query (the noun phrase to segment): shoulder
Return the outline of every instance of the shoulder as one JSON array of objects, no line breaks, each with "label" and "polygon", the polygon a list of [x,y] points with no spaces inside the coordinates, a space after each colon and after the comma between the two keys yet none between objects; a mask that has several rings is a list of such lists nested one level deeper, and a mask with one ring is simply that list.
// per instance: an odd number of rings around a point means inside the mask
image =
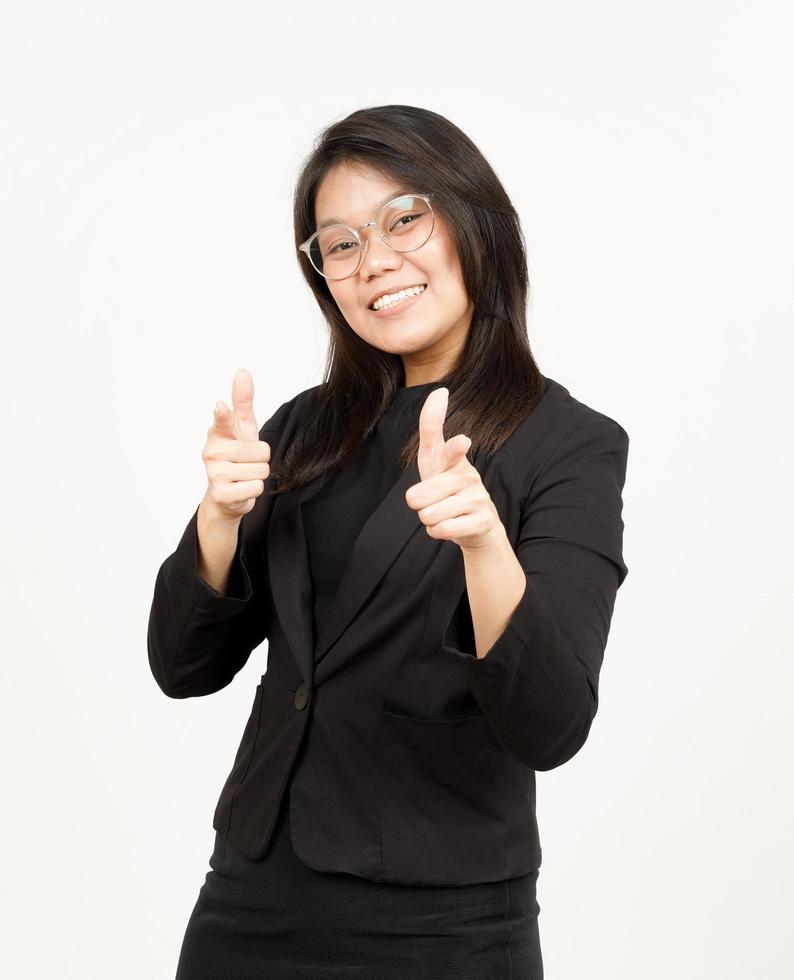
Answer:
[{"label": "shoulder", "polygon": [[591,425],[607,429],[613,428],[627,435],[622,427],[615,419],[574,397],[566,387],[554,379],[543,376],[544,390],[536,408],[542,408],[542,416],[537,419],[562,438],[585,425]]},{"label": "shoulder", "polygon": [[299,392],[290,399],[282,403],[260,429],[260,438],[266,434],[271,437],[281,433],[289,433],[301,425],[309,416],[313,407],[316,393],[322,388],[322,383],[310,387]]},{"label": "shoulder", "polygon": [[606,453],[613,456],[618,468],[624,471],[629,441],[628,433],[616,420],[573,396],[568,388],[552,378],[543,376],[544,388],[541,396],[530,413],[505,442],[503,449],[509,458],[524,498],[530,494],[539,476],[551,470],[557,472],[583,465],[595,455]]}]

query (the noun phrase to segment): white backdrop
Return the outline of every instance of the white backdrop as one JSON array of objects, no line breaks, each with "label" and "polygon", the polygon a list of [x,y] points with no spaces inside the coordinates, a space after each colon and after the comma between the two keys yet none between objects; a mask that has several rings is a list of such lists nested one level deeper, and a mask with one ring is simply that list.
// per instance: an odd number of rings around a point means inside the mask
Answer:
[{"label": "white backdrop", "polygon": [[408,103],[440,111],[470,135],[495,167],[521,215],[531,263],[530,339],[541,370],[626,427],[631,439],[624,509],[627,580],[619,592],[602,674],[599,712],[585,748],[563,768],[538,775],[538,813],[544,857],[538,884],[542,948],[548,980],[777,980],[790,976],[794,805],[792,782],[791,366],[794,295],[791,9],[785,2],[508,2],[367,4],[302,2],[266,10],[264,3],[114,2],[4,4],[0,18],[0,293],[3,444],[2,517],[3,975],[66,980],[172,978],[185,925],[209,866],[212,810],[234,755],[268,651],[263,643],[231,685],[213,697],[169,701],[157,688],[147,664],[146,627],[156,570],[174,548],[206,485],[201,450],[217,399],[230,403],[234,370],[253,372],[259,425],[285,400],[321,380],[326,330],[299,273],[291,236],[291,198],[299,163],[324,125],[364,105]]}]

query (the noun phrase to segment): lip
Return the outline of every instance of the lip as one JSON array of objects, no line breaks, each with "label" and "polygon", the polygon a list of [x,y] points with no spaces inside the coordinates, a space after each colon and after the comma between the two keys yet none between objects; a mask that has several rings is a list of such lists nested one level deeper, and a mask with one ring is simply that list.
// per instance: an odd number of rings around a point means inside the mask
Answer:
[{"label": "lip", "polygon": [[429,286],[425,285],[424,290],[420,293],[404,300],[395,306],[389,308],[377,310],[373,310],[367,307],[368,311],[374,316],[381,318],[396,316],[400,314],[411,307],[427,293]]}]

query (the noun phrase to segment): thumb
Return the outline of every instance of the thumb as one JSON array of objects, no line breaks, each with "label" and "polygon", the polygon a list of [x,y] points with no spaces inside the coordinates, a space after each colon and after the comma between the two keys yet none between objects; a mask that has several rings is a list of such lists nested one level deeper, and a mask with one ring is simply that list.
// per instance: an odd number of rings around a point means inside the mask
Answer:
[{"label": "thumb", "polygon": [[238,424],[239,437],[243,439],[258,439],[258,428],[255,417],[253,405],[254,389],[252,376],[247,370],[241,368],[235,374],[232,389],[232,405],[234,417]]},{"label": "thumb", "polygon": [[419,442],[417,460],[419,475],[423,481],[445,470],[454,463],[446,450],[443,429],[448,405],[449,389],[442,387],[431,392],[425,400],[419,416]]},{"label": "thumb", "polygon": [[441,451],[444,445],[444,436],[443,429],[448,403],[448,388],[439,388],[432,391],[426,398],[419,415],[419,451],[428,456]]}]

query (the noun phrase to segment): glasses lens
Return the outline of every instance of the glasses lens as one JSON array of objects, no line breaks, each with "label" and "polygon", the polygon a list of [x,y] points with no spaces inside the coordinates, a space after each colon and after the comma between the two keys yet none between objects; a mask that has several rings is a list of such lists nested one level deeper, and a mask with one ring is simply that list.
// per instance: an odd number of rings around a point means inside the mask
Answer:
[{"label": "glasses lens", "polygon": [[381,233],[388,244],[397,251],[412,251],[422,246],[429,238],[433,228],[433,213],[428,203],[422,197],[406,196],[397,199],[386,205],[379,218],[379,226]]},{"label": "glasses lens", "polygon": [[[422,246],[429,239],[434,223],[432,208],[421,198],[409,195],[396,199],[385,206],[379,217],[378,226],[383,239],[396,251],[412,251]],[[337,224],[322,229],[315,238],[310,248],[310,259],[315,268],[325,277],[333,280],[345,278],[355,272],[360,260],[361,247],[351,228],[345,225]]]},{"label": "glasses lens", "polygon": [[330,279],[340,279],[352,274],[358,265],[361,250],[358,241],[350,228],[344,225],[332,225],[321,230],[310,247],[310,258],[318,272]]}]

